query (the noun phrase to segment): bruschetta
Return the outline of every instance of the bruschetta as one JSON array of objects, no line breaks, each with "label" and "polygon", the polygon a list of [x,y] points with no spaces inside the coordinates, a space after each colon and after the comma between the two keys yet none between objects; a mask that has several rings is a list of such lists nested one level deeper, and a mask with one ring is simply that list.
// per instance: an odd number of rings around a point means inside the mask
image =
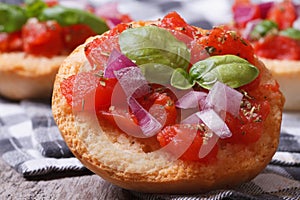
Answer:
[{"label": "bruschetta", "polygon": [[[83,43],[88,37],[101,34],[109,29],[108,20],[99,16],[88,10],[78,9],[63,6],[56,1],[49,1],[35,0],[33,1],[27,1],[22,5],[16,5],[0,3],[0,11],[1,15],[0,24],[0,95],[13,100],[20,100],[30,98],[50,98],[52,93],[52,89],[55,76],[61,63],[74,48]],[[126,18],[120,18],[118,22]],[[126,20],[130,20],[129,16]]]},{"label": "bruschetta", "polygon": [[89,38],[86,42],[75,49],[64,61],[56,77],[52,101],[52,107],[54,118],[67,144],[73,153],[86,167],[106,180],[123,188],[140,192],[177,194],[198,193],[216,189],[231,188],[252,179],[264,169],[276,151],[278,144],[284,98],[277,83],[261,61],[257,59],[250,44],[233,31],[229,31],[223,27],[215,27],[209,31],[189,25],[175,12],[171,12],[161,19],[154,21],[140,21],[119,25],[102,35]]},{"label": "bruschetta", "polygon": [[272,73],[274,77],[280,85],[283,93],[286,98],[285,109],[288,110],[300,110],[300,97],[298,94],[298,87],[300,84],[300,20],[299,16],[298,5],[291,0],[279,1],[271,1],[259,3],[255,3],[251,1],[244,1],[236,0],[233,6],[233,28],[245,38],[249,40],[254,47],[254,52]]}]

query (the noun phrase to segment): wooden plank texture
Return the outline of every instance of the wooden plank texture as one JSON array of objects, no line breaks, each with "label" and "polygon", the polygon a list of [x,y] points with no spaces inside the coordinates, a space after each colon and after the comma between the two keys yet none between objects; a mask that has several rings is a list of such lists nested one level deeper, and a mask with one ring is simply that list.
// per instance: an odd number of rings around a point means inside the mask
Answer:
[{"label": "wooden plank texture", "polygon": [[115,186],[105,181],[98,176],[93,174],[89,174],[80,176],[63,177],[63,173],[55,177],[46,177],[42,180],[30,180],[26,179],[21,175],[11,168],[0,158],[0,199],[7,200],[14,200],[35,199],[58,200],[66,200],[70,199],[74,200],[78,199],[83,200],[90,200],[97,199],[104,200],[108,199],[119,200],[134,199],[131,193],[128,191]]}]

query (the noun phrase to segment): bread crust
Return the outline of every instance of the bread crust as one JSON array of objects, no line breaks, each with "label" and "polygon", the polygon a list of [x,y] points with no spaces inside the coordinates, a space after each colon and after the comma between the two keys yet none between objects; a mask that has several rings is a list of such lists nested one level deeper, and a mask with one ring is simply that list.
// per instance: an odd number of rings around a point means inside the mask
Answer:
[{"label": "bread crust", "polygon": [[[157,152],[151,139],[137,139],[121,132],[110,124],[100,120],[100,126],[96,117],[75,115],[63,96],[60,90],[60,84],[63,80],[71,75],[79,73],[86,60],[84,53],[85,43],[74,50],[72,54],[65,59],[56,77],[52,99],[52,107],[54,118],[67,144],[76,157],[88,168],[106,180],[123,188],[142,192],[183,194],[204,192],[215,189],[226,188],[231,188],[237,185],[250,180],[263,170],[271,159],[277,148],[280,130],[282,110],[284,99],[280,92],[274,92],[266,94],[266,98],[270,100],[271,108],[270,114],[265,121],[263,135],[256,143],[248,145],[233,145],[228,143],[223,145],[220,149],[218,153],[216,162],[208,165],[198,162],[191,162],[179,160],[171,162],[164,155]],[[268,70],[264,67],[263,63],[257,60],[256,64],[260,66],[262,75],[261,82],[264,83],[275,82]],[[134,23],[133,26],[139,26],[141,23]],[[96,37],[88,39],[88,42]]]},{"label": "bread crust", "polygon": [[260,58],[264,63],[266,67],[270,70],[273,76],[278,82],[280,86],[282,92],[285,97],[286,101],[284,107],[285,110],[300,110],[300,95],[298,95],[299,91],[300,79],[300,61],[288,60],[268,59],[264,58]]},{"label": "bread crust", "polygon": [[23,52],[13,52],[9,53],[0,53],[0,95],[13,100],[18,100],[32,98],[51,98],[52,92],[55,76],[58,71],[59,66],[66,57],[67,56],[55,56],[51,58],[29,55]]}]

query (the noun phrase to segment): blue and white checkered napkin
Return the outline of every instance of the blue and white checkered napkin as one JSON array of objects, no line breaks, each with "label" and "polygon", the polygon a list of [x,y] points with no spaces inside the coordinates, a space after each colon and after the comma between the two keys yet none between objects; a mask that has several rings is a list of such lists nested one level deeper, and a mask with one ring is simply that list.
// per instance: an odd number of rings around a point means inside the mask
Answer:
[{"label": "blue and white checkered napkin", "polygon": [[11,102],[0,99],[0,155],[4,161],[5,161],[17,171],[25,176],[37,176],[59,171],[76,171],[80,172],[86,170],[80,162],[76,159],[75,159],[63,140],[52,116],[51,108],[49,103],[23,101],[19,103]]}]

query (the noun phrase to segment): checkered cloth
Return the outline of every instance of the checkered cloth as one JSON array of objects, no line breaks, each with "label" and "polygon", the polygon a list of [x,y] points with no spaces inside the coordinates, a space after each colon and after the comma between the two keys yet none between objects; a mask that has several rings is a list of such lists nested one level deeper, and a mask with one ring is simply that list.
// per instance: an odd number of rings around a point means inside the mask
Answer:
[{"label": "checkered cloth", "polygon": [[11,102],[0,99],[0,154],[5,161],[17,171],[25,176],[39,176],[59,171],[77,171],[82,172],[86,170],[80,162],[72,155],[62,138],[52,116],[50,105],[50,103],[23,101],[19,103]]},{"label": "checkered cloth", "polygon": [[[74,158],[62,138],[53,120],[50,106],[50,102],[41,102],[25,100],[20,102],[13,102],[0,98],[0,155],[5,162],[26,178],[35,178],[61,172],[64,173],[73,172],[79,175],[89,172],[76,158]],[[255,178],[251,181],[231,190],[221,190],[213,191],[209,193],[189,196],[183,195],[156,195],[131,192],[138,199],[186,200],[203,199],[215,200],[224,199],[288,199],[293,200],[300,199],[300,113],[284,113],[283,117],[282,132],[279,147],[270,164]],[[121,12],[128,13],[136,20],[143,20],[160,18],[170,11],[176,10],[188,23],[205,28],[210,28],[214,25],[219,24],[226,23],[231,20],[230,9],[230,3],[233,0],[191,0],[187,1],[173,0],[166,1],[162,0],[120,0],[119,8]],[[101,5],[109,0],[88,0],[94,5]],[[20,2],[20,0],[13,1],[5,1],[10,3]]]}]

